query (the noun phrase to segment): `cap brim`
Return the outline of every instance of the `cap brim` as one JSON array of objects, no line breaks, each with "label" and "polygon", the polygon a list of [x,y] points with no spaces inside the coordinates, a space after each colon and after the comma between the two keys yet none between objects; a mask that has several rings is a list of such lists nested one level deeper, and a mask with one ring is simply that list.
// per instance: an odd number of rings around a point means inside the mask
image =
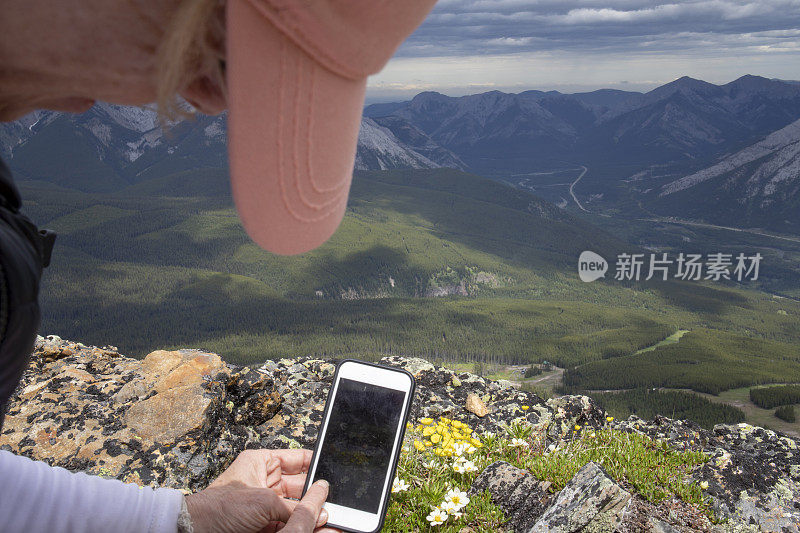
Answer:
[{"label": "cap brim", "polygon": [[346,79],[321,66],[272,25],[246,0],[229,0],[227,11],[227,55],[226,70],[229,102],[228,135],[231,182],[235,204],[246,231],[257,244],[274,253],[290,255],[306,252],[325,242],[334,232],[344,216],[352,175],[367,80]]}]

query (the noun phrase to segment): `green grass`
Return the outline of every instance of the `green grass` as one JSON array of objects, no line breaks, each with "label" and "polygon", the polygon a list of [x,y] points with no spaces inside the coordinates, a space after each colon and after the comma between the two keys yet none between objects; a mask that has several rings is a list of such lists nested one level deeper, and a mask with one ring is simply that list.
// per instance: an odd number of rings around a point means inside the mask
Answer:
[{"label": "green grass", "polygon": [[639,350],[634,354],[638,354],[642,353],[652,351],[662,346],[665,346],[679,342],[680,338],[690,330],[678,330],[661,341],[651,346]]},{"label": "green grass", "polygon": [[[544,436],[533,432],[533,426],[521,419],[512,423],[504,433],[475,435],[461,423],[455,429],[449,418],[437,420],[423,419],[409,428],[397,472],[397,478],[409,485],[408,489],[393,494],[384,527],[388,531],[431,531],[458,532],[466,528],[483,532],[497,531],[505,519],[501,509],[494,505],[487,493],[473,495],[458,517],[452,512],[446,513],[448,519],[441,525],[432,527],[427,518],[434,508],[441,505],[448,490],[453,488],[466,493],[479,472],[496,461],[504,461],[530,472],[538,479],[550,482],[550,491],[556,492],[562,489],[581,467],[592,461],[602,466],[614,479],[628,484],[643,497],[656,503],[677,497],[703,510],[709,517],[713,517],[702,489],[689,478],[693,468],[707,461],[707,456],[698,452],[679,452],[646,436],[607,428],[597,430],[577,429],[572,440],[563,441],[553,450],[544,449]],[[472,443],[476,448],[458,453],[455,443]],[[467,471],[458,473],[453,467],[459,464]],[[512,446],[512,439],[521,439],[520,446]]]},{"label": "green grass", "polygon": [[706,506],[702,492],[698,485],[689,481],[688,477],[693,467],[708,460],[706,455],[698,452],[678,452],[665,443],[659,443],[643,435],[612,430],[603,430],[590,432],[549,454],[533,456],[519,462],[539,478],[551,481],[555,490],[563,488],[579,469],[588,462],[593,461],[603,466],[614,479],[629,482],[638,493],[651,502],[658,503],[676,496],[684,501],[701,507]]}]

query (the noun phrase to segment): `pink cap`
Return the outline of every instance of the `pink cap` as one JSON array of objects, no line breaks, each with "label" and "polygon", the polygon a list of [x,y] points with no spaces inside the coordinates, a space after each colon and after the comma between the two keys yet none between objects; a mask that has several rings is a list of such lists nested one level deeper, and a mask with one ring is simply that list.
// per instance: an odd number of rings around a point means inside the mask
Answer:
[{"label": "pink cap", "polygon": [[436,0],[227,0],[227,79],[229,95],[229,150],[231,179],[234,199],[244,227],[257,244],[278,254],[298,254],[312,249],[326,241],[337,228],[345,212],[355,158],[367,76],[380,71],[404,39],[422,22]]}]

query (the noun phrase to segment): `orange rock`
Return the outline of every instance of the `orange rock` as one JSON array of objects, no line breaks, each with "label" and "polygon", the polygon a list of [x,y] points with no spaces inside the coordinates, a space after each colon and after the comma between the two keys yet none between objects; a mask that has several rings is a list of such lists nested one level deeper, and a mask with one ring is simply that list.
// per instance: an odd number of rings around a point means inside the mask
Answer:
[{"label": "orange rock", "polygon": [[70,377],[83,382],[90,383],[95,381],[94,376],[87,371],[68,366],[61,371],[57,377]]},{"label": "orange rock", "polygon": [[156,384],[155,391],[160,392],[180,387],[193,386],[198,386],[202,384],[204,377],[213,375],[224,367],[224,365],[220,357],[216,355],[211,355],[199,354],[176,367]]},{"label": "orange rock", "polygon": [[204,396],[200,387],[180,387],[162,391],[148,399],[134,404],[127,410],[125,417],[125,423],[139,436],[150,441],[163,443],[172,442],[189,432],[202,427],[207,419],[207,412],[211,403],[211,399]]},{"label": "orange rock", "polygon": [[142,362],[142,370],[144,374],[159,375],[165,375],[183,362],[184,357],[180,352],[172,351],[157,350],[148,354]]},{"label": "orange rock", "polygon": [[489,412],[488,408],[478,395],[471,393],[467,397],[465,406],[466,410],[474,414],[479,417],[485,417]]}]

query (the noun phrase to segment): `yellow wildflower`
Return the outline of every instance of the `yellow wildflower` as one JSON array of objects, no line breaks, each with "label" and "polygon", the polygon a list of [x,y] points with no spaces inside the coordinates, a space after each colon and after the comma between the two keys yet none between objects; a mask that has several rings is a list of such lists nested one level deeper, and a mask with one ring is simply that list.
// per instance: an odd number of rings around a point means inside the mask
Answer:
[{"label": "yellow wildflower", "polygon": [[527,405],[522,405],[521,408],[522,410],[527,411],[529,408],[529,406]]},{"label": "yellow wildflower", "polygon": [[419,422],[424,425],[429,425],[433,423],[433,420],[430,418],[425,417],[425,418],[420,419],[420,421]]},{"label": "yellow wildflower", "polygon": [[440,434],[436,433],[430,436],[430,438],[431,442],[435,444],[440,442],[442,438]]},{"label": "yellow wildflower", "polygon": [[606,419],[608,422],[612,422],[614,419],[614,417],[612,416],[607,416]]},{"label": "yellow wildflower", "polygon": [[425,440],[424,443],[426,447],[430,447],[434,445],[433,444],[430,440]]},{"label": "yellow wildflower", "polygon": [[425,437],[429,437],[436,432],[435,428],[428,426],[429,427],[425,427],[423,431],[423,436]]},{"label": "yellow wildflower", "polygon": [[576,430],[574,431],[577,431],[581,429],[581,426],[579,425],[575,425],[574,429]]},{"label": "yellow wildflower", "polygon": [[424,443],[418,440],[415,440],[414,442],[414,446],[417,451],[421,451],[424,450],[425,446]]}]

